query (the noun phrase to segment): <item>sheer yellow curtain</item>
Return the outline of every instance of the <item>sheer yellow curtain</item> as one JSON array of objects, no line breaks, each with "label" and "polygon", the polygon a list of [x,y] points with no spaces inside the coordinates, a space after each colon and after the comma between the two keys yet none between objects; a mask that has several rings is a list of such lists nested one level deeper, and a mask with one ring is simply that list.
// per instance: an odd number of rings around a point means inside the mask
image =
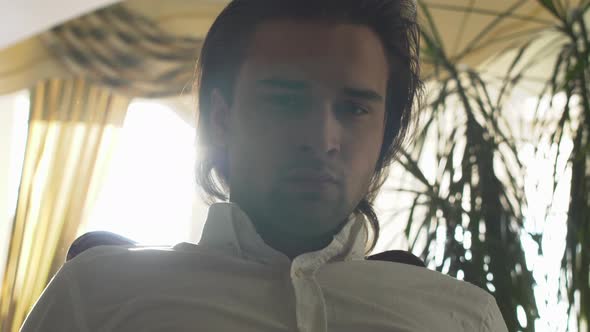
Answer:
[{"label": "sheer yellow curtain", "polygon": [[39,83],[32,89],[28,138],[16,214],[12,231],[6,268],[0,296],[0,332],[14,332],[18,330],[28,312],[50,279],[63,263],[67,250],[77,233],[85,207],[100,186],[100,179],[105,170],[120,131],[129,102],[128,98],[116,95],[105,89],[94,86],[80,79],[54,79]]}]

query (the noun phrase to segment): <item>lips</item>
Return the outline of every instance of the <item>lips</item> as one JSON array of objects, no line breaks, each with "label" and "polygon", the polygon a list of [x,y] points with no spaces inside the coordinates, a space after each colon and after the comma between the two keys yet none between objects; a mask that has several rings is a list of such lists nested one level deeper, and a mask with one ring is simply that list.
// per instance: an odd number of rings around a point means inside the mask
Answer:
[{"label": "lips", "polygon": [[312,169],[297,169],[288,173],[286,177],[287,181],[299,182],[314,183],[338,183],[337,177],[331,173],[327,171],[320,171]]}]

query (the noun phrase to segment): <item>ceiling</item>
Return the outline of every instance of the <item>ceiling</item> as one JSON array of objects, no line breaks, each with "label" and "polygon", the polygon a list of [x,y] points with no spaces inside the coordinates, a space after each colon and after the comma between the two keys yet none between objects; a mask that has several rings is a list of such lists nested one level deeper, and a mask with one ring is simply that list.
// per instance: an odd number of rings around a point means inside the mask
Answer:
[{"label": "ceiling", "polygon": [[[0,49],[10,46],[19,41],[32,36],[47,29],[83,14],[119,1],[115,0],[23,0],[16,1],[6,0],[0,0]],[[478,28],[494,19],[494,15],[481,14],[486,11],[499,13],[512,5],[515,1],[510,0],[494,1],[442,0],[436,1],[426,0],[440,26],[450,28],[443,30],[443,35],[461,36],[460,40],[468,40],[477,34]],[[535,16],[539,14],[536,1],[532,0],[517,10],[519,14]],[[466,20],[465,24],[456,24],[460,20],[465,18],[465,12],[457,14],[474,3],[481,12],[474,11],[470,13],[472,17]],[[223,0],[187,0],[174,2],[183,2],[187,5],[195,5],[195,3],[212,2],[227,2]],[[155,7],[160,7],[166,3],[162,2]],[[147,0],[146,4],[155,2]],[[460,44],[454,43],[455,48]]]},{"label": "ceiling", "polygon": [[21,40],[25,39],[56,25],[83,14],[119,1],[119,0],[22,0],[15,1],[9,0],[0,0],[0,49],[10,46]]},{"label": "ceiling", "polygon": [[[509,67],[511,57],[489,64],[490,60],[497,60],[497,54],[526,38],[533,31],[553,25],[555,20],[539,5],[538,0],[421,0],[431,14],[448,57],[459,63],[472,67],[482,66],[494,72],[504,72],[502,67]],[[121,0],[0,0],[0,50],[13,51],[12,47],[41,32],[78,16],[120,1]],[[125,0],[125,6],[156,22],[164,30],[174,34],[203,37],[212,21],[227,0]],[[540,77],[547,75],[546,68],[550,68],[554,55],[549,52],[542,63],[533,72]],[[40,57],[41,48],[38,46],[31,51],[16,53]],[[428,29],[425,11],[420,7],[420,19],[422,27]],[[0,70],[4,67],[14,68],[14,64],[0,63]],[[426,61],[423,72],[433,72]],[[542,49],[547,47],[542,42],[537,48]],[[570,0],[573,4],[581,0]],[[508,11],[512,15],[504,15]],[[22,50],[26,45],[21,45]]]}]

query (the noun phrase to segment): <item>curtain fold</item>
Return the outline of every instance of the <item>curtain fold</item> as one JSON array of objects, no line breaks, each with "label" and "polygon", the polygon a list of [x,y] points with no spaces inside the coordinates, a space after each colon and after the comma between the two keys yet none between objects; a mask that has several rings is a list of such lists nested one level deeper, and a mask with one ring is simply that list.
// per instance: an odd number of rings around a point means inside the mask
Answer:
[{"label": "curtain fold", "polygon": [[99,179],[105,172],[122,126],[129,101],[127,97],[117,95],[103,88],[94,86],[81,79],[52,79],[37,84],[31,91],[29,129],[16,213],[10,243],[6,268],[0,295],[0,331],[13,332],[18,330],[28,312],[50,279],[63,263],[70,243],[74,240],[85,209],[100,187]]}]

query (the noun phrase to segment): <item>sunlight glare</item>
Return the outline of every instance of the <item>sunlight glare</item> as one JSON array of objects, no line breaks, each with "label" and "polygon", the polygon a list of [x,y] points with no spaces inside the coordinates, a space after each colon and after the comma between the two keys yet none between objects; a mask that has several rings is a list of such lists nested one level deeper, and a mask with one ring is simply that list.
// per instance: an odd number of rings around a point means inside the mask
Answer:
[{"label": "sunlight glare", "polygon": [[114,158],[110,173],[89,220],[86,232],[94,230],[107,230],[130,238],[142,244],[157,245],[171,244],[190,240],[193,202],[195,197],[194,172],[195,151],[194,146],[195,130],[174,113],[169,107],[150,101],[136,101],[130,105],[123,129],[121,143]]}]

